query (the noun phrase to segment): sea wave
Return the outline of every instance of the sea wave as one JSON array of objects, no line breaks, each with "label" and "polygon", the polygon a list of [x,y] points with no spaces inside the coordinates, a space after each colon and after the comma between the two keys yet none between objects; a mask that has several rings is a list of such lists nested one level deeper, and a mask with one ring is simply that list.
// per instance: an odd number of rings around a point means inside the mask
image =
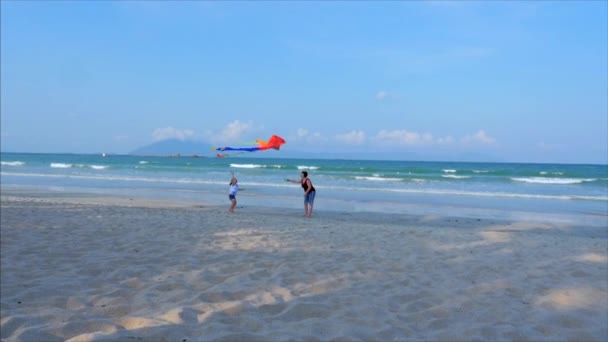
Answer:
[{"label": "sea wave", "polygon": [[462,179],[471,178],[470,176],[454,175],[442,175],[442,177],[447,178]]},{"label": "sea wave", "polygon": [[89,168],[98,170],[102,170],[110,167],[106,165],[98,165],[78,164],[58,163],[51,163],[50,166],[52,168]]},{"label": "sea wave", "polygon": [[230,167],[237,168],[249,168],[247,169],[256,168],[260,168],[264,167],[264,165],[254,164],[230,164]]},{"label": "sea wave", "polygon": [[511,178],[511,180],[521,182],[531,183],[546,184],[579,184],[585,182],[591,182],[598,180],[594,178],[587,178],[583,179],[575,178],[560,178],[538,177],[521,177],[519,178]]},{"label": "sea wave", "polygon": [[51,163],[50,166],[52,168],[71,168],[73,166],[72,164],[60,163]]},{"label": "sea wave", "polygon": [[330,186],[324,188],[329,189],[345,191],[349,190],[360,191],[371,191],[390,192],[416,194],[448,195],[461,196],[489,197],[510,198],[540,199],[557,200],[576,200],[599,201],[608,201],[608,196],[578,195],[545,195],[539,194],[521,193],[472,191],[465,191],[445,189],[411,189],[389,188],[366,188],[344,187],[336,187]]},{"label": "sea wave", "polygon": [[443,169],[442,171],[446,173],[454,173],[458,171],[454,169],[453,169]]},{"label": "sea wave", "polygon": [[[417,189],[412,189],[393,187],[371,187],[349,186],[342,186],[324,185],[323,190],[352,191],[389,192],[394,193],[436,195],[466,196],[481,197],[512,198],[562,200],[608,201],[608,196],[604,195],[557,195],[524,193],[485,191],[466,191],[450,189],[439,189],[435,188]],[[1,171],[0,175],[5,176],[39,177],[73,179],[137,182],[155,183],[178,184],[219,185],[224,185],[225,181],[210,180],[191,178],[176,178],[150,177],[107,175],[97,174],[93,175],[79,174],[46,174],[11,172]],[[282,183],[278,182],[263,182],[249,181],[246,186],[265,188],[271,187],[280,188],[293,188],[293,184]],[[322,188],[319,184],[317,188]]]},{"label": "sea wave", "polygon": [[171,178],[149,177],[118,176],[116,175],[102,175],[100,174],[96,175],[74,174],[51,174],[29,173],[0,172],[0,175],[9,176],[39,177],[75,179],[104,180],[102,181],[123,181],[144,182],[159,183],[157,182],[166,183],[191,184],[225,184],[225,181],[212,181],[196,179],[182,178]]},{"label": "sea wave", "polygon": [[357,180],[376,181],[402,181],[402,179],[400,178],[383,177],[379,176],[355,176],[354,178]]},{"label": "sea wave", "polygon": [[317,170],[320,168],[317,166],[297,166],[297,169],[300,170]]},{"label": "sea wave", "polygon": [[0,165],[5,166],[22,166],[26,163],[25,162],[19,161],[13,161],[9,162],[3,161],[0,164]]},{"label": "sea wave", "polygon": [[271,165],[253,164],[230,164],[230,167],[237,168],[244,168],[248,169],[261,168],[281,168],[284,166],[280,165]]}]

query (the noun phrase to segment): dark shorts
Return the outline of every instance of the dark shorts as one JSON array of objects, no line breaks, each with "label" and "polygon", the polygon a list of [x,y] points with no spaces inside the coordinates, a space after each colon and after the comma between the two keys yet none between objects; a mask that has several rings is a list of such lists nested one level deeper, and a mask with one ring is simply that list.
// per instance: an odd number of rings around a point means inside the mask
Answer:
[{"label": "dark shorts", "polygon": [[306,195],[304,199],[304,203],[306,203],[312,205],[314,204],[315,194],[316,196],[316,191],[311,191]]},{"label": "dark shorts", "polygon": [[231,195],[228,196],[231,201],[236,199],[236,196],[234,195],[229,194]]}]

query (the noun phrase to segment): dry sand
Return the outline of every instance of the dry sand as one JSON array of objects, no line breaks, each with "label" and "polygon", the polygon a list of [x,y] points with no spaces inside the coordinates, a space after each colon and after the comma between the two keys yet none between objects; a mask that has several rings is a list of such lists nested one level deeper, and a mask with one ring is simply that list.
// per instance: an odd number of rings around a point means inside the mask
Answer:
[{"label": "dry sand", "polygon": [[236,214],[227,214],[227,207],[109,197],[41,196],[2,193],[1,206],[1,341],[288,341],[357,341],[472,341],[477,340],[608,341],[608,235],[606,226],[574,226],[561,223],[530,222],[432,216],[317,211],[312,219],[302,217],[303,211],[256,207],[237,208]]}]

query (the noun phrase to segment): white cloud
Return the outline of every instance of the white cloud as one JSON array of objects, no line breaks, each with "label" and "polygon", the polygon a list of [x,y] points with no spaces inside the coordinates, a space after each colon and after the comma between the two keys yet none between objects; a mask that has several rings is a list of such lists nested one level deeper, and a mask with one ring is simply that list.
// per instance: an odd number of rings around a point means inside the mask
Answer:
[{"label": "white cloud", "polygon": [[341,134],[339,134],[335,136],[336,140],[340,141],[340,142],[352,145],[357,145],[362,144],[366,141],[366,136],[365,132],[361,131],[354,130],[352,131],[347,133]]},{"label": "white cloud", "polygon": [[433,141],[433,136],[428,133],[424,133],[412,132],[405,130],[380,130],[373,139],[381,143],[388,143],[404,145],[414,145],[432,143]]},{"label": "white cloud", "polygon": [[327,139],[323,137],[321,133],[317,132],[311,132],[307,129],[303,128],[298,128],[295,136],[291,136],[289,140],[293,142],[299,141],[301,142],[313,144],[318,143],[325,142],[328,140]]},{"label": "white cloud", "polygon": [[224,129],[220,132],[221,136],[226,137],[226,139],[231,140],[241,138],[242,134],[246,132],[251,130],[253,126],[251,122],[247,123],[241,122],[239,120],[235,120],[227,125]]},{"label": "white cloud", "polygon": [[376,99],[381,101],[385,99],[386,98],[388,94],[384,91],[380,91],[375,95]]},{"label": "white cloud", "polygon": [[194,132],[188,129],[177,129],[170,126],[165,128],[159,128],[153,131],[152,135],[154,139],[158,141],[160,140],[173,139],[184,140],[193,136]]},{"label": "white cloud", "polygon": [[475,133],[466,135],[462,137],[454,137],[453,135],[435,136],[428,132],[423,132],[411,131],[404,129],[384,129],[380,130],[375,134],[370,134],[364,130],[356,129],[347,132],[335,134],[332,138],[324,137],[320,132],[312,132],[304,128],[299,128],[294,135],[290,137],[290,141],[308,144],[324,144],[333,141],[352,146],[364,145],[375,146],[411,147],[415,146],[420,147],[430,146],[439,147],[444,147],[462,145],[491,145],[495,143],[495,139],[487,134],[485,130],[481,129]]},{"label": "white cloud", "polygon": [[436,139],[436,143],[442,145],[447,145],[451,144],[455,142],[454,138],[450,136],[445,136],[447,137],[438,138]]},{"label": "white cloud", "polygon": [[471,135],[468,135],[461,139],[462,142],[466,144],[471,143],[492,144],[495,142],[495,139],[491,137],[482,129],[477,132]]},{"label": "white cloud", "polygon": [[487,145],[495,143],[495,139],[489,136],[484,130],[480,130],[476,133],[467,135],[459,140],[456,139],[449,135],[442,137],[435,137],[429,133],[414,132],[406,130],[380,130],[372,140],[382,144],[393,144],[406,146],[421,145],[452,145],[458,142],[458,141],[463,144],[482,144]]},{"label": "white cloud", "polygon": [[308,143],[312,143],[325,142],[327,139],[322,136],[321,133],[317,132],[313,132],[315,133],[308,134],[305,139],[306,142]]},{"label": "white cloud", "polygon": [[306,137],[309,133],[310,132],[306,129],[300,128],[297,131],[297,136],[301,138]]},{"label": "white cloud", "polygon": [[214,143],[224,143],[233,142],[243,138],[243,135],[246,133],[254,130],[254,125],[250,122],[242,122],[238,120],[234,120],[226,125],[222,130],[214,132],[209,131],[205,134],[207,139]]}]

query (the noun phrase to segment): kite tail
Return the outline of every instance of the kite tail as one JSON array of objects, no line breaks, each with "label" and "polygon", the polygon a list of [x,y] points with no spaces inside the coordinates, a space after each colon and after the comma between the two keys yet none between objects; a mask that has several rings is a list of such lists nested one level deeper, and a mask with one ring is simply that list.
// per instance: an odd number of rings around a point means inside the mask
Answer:
[{"label": "kite tail", "polygon": [[252,152],[260,150],[260,147],[241,148],[223,147],[220,147],[216,148],[212,148],[212,150],[219,151],[243,151]]}]

